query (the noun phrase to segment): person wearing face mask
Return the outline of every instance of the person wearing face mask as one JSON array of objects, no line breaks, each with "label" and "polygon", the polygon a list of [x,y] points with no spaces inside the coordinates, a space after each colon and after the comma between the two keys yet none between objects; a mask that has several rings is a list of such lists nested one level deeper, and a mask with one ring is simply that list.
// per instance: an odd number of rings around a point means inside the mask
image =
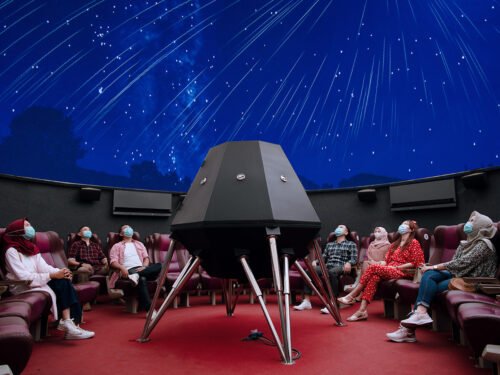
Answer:
[{"label": "person wearing face mask", "polygon": [[85,277],[80,278],[79,281],[85,281],[90,276],[94,274],[107,275],[109,270],[107,259],[102,250],[98,242],[92,240],[92,232],[89,226],[82,226],[79,230],[77,234],[78,239],[72,244],[68,254],[68,263],[71,268],[78,271],[79,277],[85,274]]},{"label": "person wearing face mask", "polygon": [[494,277],[497,269],[497,257],[495,248],[491,240],[497,232],[497,228],[489,217],[473,211],[463,230],[467,237],[466,241],[461,241],[451,261],[443,263],[420,267],[423,273],[413,313],[409,318],[402,321],[398,330],[386,335],[389,340],[396,342],[416,342],[415,329],[419,326],[432,323],[432,318],[428,315],[428,310],[436,295],[448,289],[448,285],[452,277]]},{"label": "person wearing face mask", "polygon": [[120,235],[123,240],[113,245],[110,251],[110,265],[118,272],[114,272],[110,278],[109,284],[109,288],[114,288],[115,284],[119,277],[131,279],[138,287],[139,307],[149,311],[151,305],[151,301],[147,286],[147,281],[156,279],[161,271],[161,263],[150,264],[149,256],[143,243],[134,239],[133,238],[134,231],[130,225],[123,225],[120,229]]},{"label": "person wearing face mask", "polygon": [[39,249],[33,241],[35,237],[36,232],[27,219],[23,218],[14,221],[7,226],[2,241],[4,271],[6,271],[6,279],[15,281],[26,280],[30,281],[29,285],[23,284],[15,284],[10,287],[10,291],[14,295],[29,291],[42,291],[48,293],[52,300],[51,312],[56,320],[60,319],[57,329],[65,332],[65,339],[71,340],[86,339],[93,337],[95,333],[82,329],[77,325],[81,322],[82,310],[76,292],[71,281],[72,277],[71,271],[66,268],[61,269],[55,268],[47,264],[41,255]]},{"label": "person wearing face mask", "polygon": [[359,284],[347,295],[338,299],[338,301],[344,304],[354,304],[357,296],[361,294],[361,304],[359,309],[351,316],[346,320],[353,321],[367,320],[368,316],[367,307],[372,300],[376,292],[378,284],[381,280],[397,279],[404,278],[412,278],[413,276],[404,270],[418,267],[424,263],[424,255],[421,247],[419,243],[415,238],[415,233],[418,227],[415,221],[411,220],[407,220],[402,223],[398,229],[400,236],[390,247],[386,255],[385,260],[379,264],[373,264],[368,267],[361,278]]},{"label": "person wearing face mask", "polygon": [[[352,269],[357,263],[357,247],[352,238],[351,233],[348,227],[344,225],[339,225],[335,230],[335,241],[327,243],[322,255],[329,273],[329,279],[335,296],[339,295],[339,277],[344,273],[350,273]],[[293,308],[299,311],[304,310],[308,310],[312,308],[310,300],[311,290],[306,284],[304,288],[304,298],[300,304]],[[315,264],[315,272],[319,275],[321,275],[320,267]],[[325,314],[329,313],[326,307],[321,309],[321,313]]]},{"label": "person wearing face mask", "polygon": [[363,261],[362,266],[355,284],[346,286],[344,289],[347,293],[348,292],[352,291],[359,283],[360,278],[369,266],[375,264],[381,264],[385,260],[385,256],[390,247],[390,243],[388,240],[388,234],[385,228],[381,227],[375,227],[374,231],[374,235],[375,239],[369,244],[366,254],[367,259]]}]

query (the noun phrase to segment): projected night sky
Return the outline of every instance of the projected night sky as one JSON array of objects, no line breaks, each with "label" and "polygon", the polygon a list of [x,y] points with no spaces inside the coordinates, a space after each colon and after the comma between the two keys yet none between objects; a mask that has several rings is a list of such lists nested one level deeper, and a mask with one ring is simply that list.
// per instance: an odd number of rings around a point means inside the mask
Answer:
[{"label": "projected night sky", "polygon": [[209,148],[223,142],[239,140],[262,140],[280,144],[307,188],[347,187],[419,178],[500,165],[500,3],[495,0],[304,0],[107,1],[0,0],[0,173],[88,184],[180,191],[186,191]]}]

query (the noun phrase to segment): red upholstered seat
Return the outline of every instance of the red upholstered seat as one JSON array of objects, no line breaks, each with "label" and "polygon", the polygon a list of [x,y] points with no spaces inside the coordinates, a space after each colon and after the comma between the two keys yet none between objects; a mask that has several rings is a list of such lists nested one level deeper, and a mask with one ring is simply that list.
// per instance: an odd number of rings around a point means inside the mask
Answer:
[{"label": "red upholstered seat", "polygon": [[[188,252],[180,242],[176,242],[173,255],[168,269],[167,278],[165,285],[167,289],[171,287],[186,264],[189,254]],[[152,247],[155,261],[162,263],[165,261],[168,249],[171,242],[170,236],[167,234],[154,233],[152,236]],[[197,290],[200,283],[200,274],[196,272],[192,276],[190,280],[186,283],[183,289],[183,292],[188,292]],[[186,304],[189,304],[188,294],[186,294]],[[173,306],[177,306],[176,302]],[[208,274],[205,275],[208,279]]]},{"label": "red upholstered seat", "polygon": [[473,351],[475,357],[480,357],[483,350],[487,344],[500,345],[500,306],[496,305],[481,303],[463,303],[458,307],[457,316],[458,324],[463,331],[469,345]]},{"label": "red upholstered seat", "polygon": [[[385,280],[380,283],[377,295],[382,297],[384,300],[385,315],[399,319],[403,318],[411,309],[411,305],[417,297],[419,285],[412,282],[412,280],[404,279],[397,280]],[[415,234],[415,239],[419,242],[424,254],[424,259],[428,262],[432,241],[433,241],[431,232],[426,228],[419,228]],[[400,237],[399,232],[393,232],[388,234],[389,241],[392,243]]]},{"label": "red upholstered seat", "polygon": [[[26,318],[34,338],[38,340],[44,335],[46,334],[47,323],[52,301],[48,293],[40,291],[27,292],[16,295],[11,295],[8,290],[2,296],[2,302],[7,302],[12,303],[16,302],[29,304],[30,308],[28,317]],[[0,228],[0,242],[5,230],[5,228]]]},{"label": "red upholstered seat", "polygon": [[[62,268],[68,267],[67,259],[63,247],[63,241],[55,231],[48,231],[46,232],[36,232],[35,243],[39,248],[42,256],[47,263],[53,267]],[[90,303],[96,300],[99,288],[99,283],[94,281],[90,281],[75,285],[75,289],[79,298],[80,304]]]},{"label": "red upholstered seat", "polygon": [[[102,294],[107,294],[107,284],[106,275],[93,275],[89,277],[89,281],[94,281],[99,283],[99,294],[104,295]],[[66,248],[66,255],[67,255],[72,245],[75,241],[79,239],[76,233],[69,233],[67,237]],[[93,233],[90,240],[99,244],[103,249],[102,242],[96,233]],[[78,275],[73,276],[77,282],[79,282]],[[109,256],[108,258],[108,264],[109,262]]]},{"label": "red upholstered seat", "polygon": [[14,374],[19,374],[23,371],[27,364],[32,352],[33,342],[33,338],[28,330],[28,326],[23,318],[16,316],[0,316],[0,363],[8,365]]},{"label": "red upholstered seat", "polygon": [[[137,313],[138,305],[138,296],[137,289],[135,285],[131,280],[127,279],[120,278],[116,281],[115,288],[118,289],[122,289],[126,303],[126,311],[133,313]],[[109,232],[107,236],[107,242],[105,254],[109,257],[109,253],[112,247],[117,243],[121,241],[120,233],[113,232]],[[157,285],[157,280],[147,281],[148,290],[151,296],[153,295],[156,289]],[[140,241],[140,235],[138,232],[134,232],[132,239]],[[150,260],[151,263],[159,261],[154,259],[154,253],[153,256]]]},{"label": "red upholstered seat", "polygon": [[457,311],[460,305],[464,303],[471,303],[473,302],[491,304],[500,306],[500,302],[496,301],[494,297],[482,294],[452,290],[446,293],[445,300],[447,311],[453,322],[458,324]]}]

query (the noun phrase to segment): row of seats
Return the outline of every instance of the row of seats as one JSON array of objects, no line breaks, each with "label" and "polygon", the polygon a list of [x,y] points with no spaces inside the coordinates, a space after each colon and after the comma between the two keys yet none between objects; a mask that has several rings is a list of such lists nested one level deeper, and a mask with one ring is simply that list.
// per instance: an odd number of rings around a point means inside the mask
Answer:
[{"label": "row of seats", "polygon": [[[433,310],[434,322],[440,322],[443,315],[448,315],[456,328],[461,328],[473,348],[475,356],[484,347],[484,343],[495,343],[481,334],[474,333],[471,327],[483,324],[483,331],[487,324],[498,324],[500,320],[500,307],[498,302],[493,298],[476,294],[459,292],[447,292],[440,298]],[[3,298],[0,302],[0,340],[9,340],[12,332],[32,332],[23,339],[14,338],[24,344],[24,353],[30,352],[33,339],[39,339],[46,331],[48,314],[50,310],[50,298],[42,292],[32,292],[21,295]],[[423,227],[415,234],[424,251],[426,261],[432,264],[444,262],[451,259],[460,241],[465,238],[463,232],[463,224],[452,226],[438,226],[433,233]],[[386,316],[400,319],[405,312],[409,311],[418,291],[418,285],[408,280],[392,280],[381,283],[378,294],[384,301]],[[56,232],[37,232],[35,240],[45,260],[55,267],[68,267],[63,241]],[[216,292],[222,290],[222,280],[211,277],[201,269],[191,279],[184,289],[187,306],[189,292],[205,290],[210,293],[212,303],[215,303]],[[82,304],[94,301],[98,292],[107,293],[106,277],[101,275],[93,275],[88,282],[79,283],[75,286]],[[168,235],[156,233],[146,237],[144,241],[152,262],[163,262],[171,241]],[[171,286],[186,263],[189,253],[178,243],[169,270],[165,290]],[[137,290],[129,279],[120,279],[115,288],[122,290],[128,311],[137,312]],[[353,231],[353,236],[358,247],[358,261],[363,262],[369,243],[373,240],[373,235],[361,238]],[[290,275],[291,291],[302,292],[303,280],[293,266]],[[103,250],[108,258],[111,247],[120,240],[118,233],[110,232]],[[357,273],[354,269],[350,275],[343,275],[340,286],[354,282]],[[259,280],[261,288],[271,290],[272,280]],[[69,234],[66,249],[76,240],[76,234]],[[26,326],[24,330],[11,329],[21,321]],[[152,280],[149,284],[149,289],[152,294],[158,284]],[[389,233],[389,239],[392,243],[397,237],[398,233]],[[92,241],[102,242],[95,234]],[[139,233],[134,233],[134,238],[140,240]],[[334,239],[331,233],[327,241]],[[0,237],[4,232],[0,228]],[[481,318],[477,318],[479,309]]]},{"label": "row of seats", "polygon": [[[13,283],[2,279],[0,285],[4,286],[0,302],[0,348],[0,364],[8,364],[14,374],[21,373],[29,360],[34,342],[45,336],[47,332],[48,322],[52,301],[48,293],[37,291],[23,293],[16,295],[10,295],[7,286]],[[67,261],[62,242],[56,232],[37,232],[35,241],[45,261],[55,267],[67,267]],[[93,302],[98,294],[99,285],[95,280],[75,285],[75,289],[82,305]],[[0,228],[0,241],[5,231],[4,227]]]},{"label": "row of seats", "polygon": [[[460,339],[463,344],[467,343],[472,350],[475,358],[480,358],[486,344],[500,345],[500,264],[494,280],[484,280],[498,285],[498,287],[488,288],[491,295],[458,291],[447,291],[439,295],[431,306],[434,330],[444,330],[451,329],[455,339]],[[416,236],[424,250],[426,262],[432,265],[450,261],[461,241],[466,239],[463,229],[464,223],[455,225],[436,227],[432,235],[426,229],[420,229]],[[417,297],[419,285],[411,280],[400,279],[384,281],[380,283],[378,294],[384,301],[384,308],[385,316],[400,320],[404,319]],[[498,230],[493,241],[500,259],[500,223],[496,223]],[[363,239],[366,245],[370,240]]]}]

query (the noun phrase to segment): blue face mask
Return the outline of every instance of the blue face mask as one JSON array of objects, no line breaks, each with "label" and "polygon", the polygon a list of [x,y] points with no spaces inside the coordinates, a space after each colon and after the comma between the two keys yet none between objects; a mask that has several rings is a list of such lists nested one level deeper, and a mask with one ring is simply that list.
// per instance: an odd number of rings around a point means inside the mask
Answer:
[{"label": "blue face mask", "polygon": [[24,228],[25,234],[23,236],[25,239],[30,240],[34,238],[36,233],[35,229],[31,226],[29,226]]},{"label": "blue face mask", "polygon": [[471,222],[467,222],[464,226],[463,230],[465,234],[469,234],[473,232],[473,224]]},{"label": "blue face mask", "polygon": [[82,234],[83,238],[87,238],[88,239],[92,237],[92,231],[88,230],[86,230],[82,232]]},{"label": "blue face mask", "polygon": [[123,230],[123,232],[124,236],[130,238],[132,237],[134,232],[132,228],[130,227],[128,227]]},{"label": "blue face mask", "polygon": [[398,228],[398,232],[402,235],[403,235],[409,232],[410,229],[408,225],[404,224],[401,224]]},{"label": "blue face mask", "polygon": [[340,227],[337,227],[334,232],[337,237],[339,237],[343,235],[344,235],[344,229]]}]

